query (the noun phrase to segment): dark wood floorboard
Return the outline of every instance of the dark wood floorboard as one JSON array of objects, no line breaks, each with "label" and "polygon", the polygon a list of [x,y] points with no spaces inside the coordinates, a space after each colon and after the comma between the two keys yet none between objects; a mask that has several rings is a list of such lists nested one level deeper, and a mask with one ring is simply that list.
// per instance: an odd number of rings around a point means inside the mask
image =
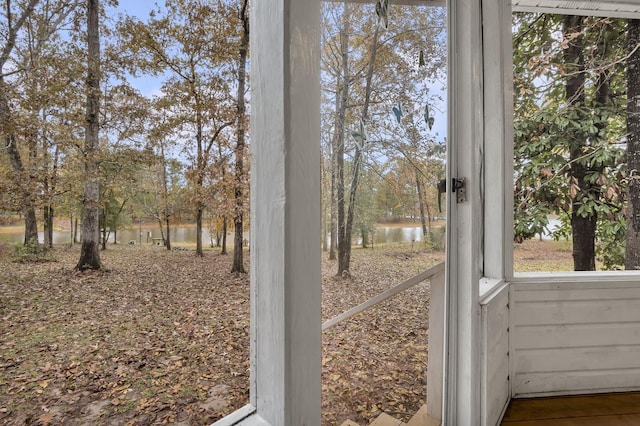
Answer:
[{"label": "dark wood floorboard", "polygon": [[624,426],[629,425],[640,426],[640,391],[631,393],[622,393],[576,396],[554,397],[523,399],[512,399],[502,423],[503,426],[531,426],[536,425],[545,426],[549,425],[564,426],[583,425],[587,426],[596,425],[602,426],[617,425]]}]

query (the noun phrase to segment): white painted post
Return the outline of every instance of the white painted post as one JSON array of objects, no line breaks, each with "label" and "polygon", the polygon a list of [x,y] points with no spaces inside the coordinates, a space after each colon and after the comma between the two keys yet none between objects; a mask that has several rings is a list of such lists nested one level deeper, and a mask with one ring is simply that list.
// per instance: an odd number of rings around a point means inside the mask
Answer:
[{"label": "white painted post", "polygon": [[251,404],[255,407],[258,416],[273,426],[315,426],[321,423],[321,317],[320,232],[320,105],[319,60],[320,2],[316,0],[258,0],[251,3],[251,130],[252,135],[251,210],[252,360]]},{"label": "white painted post", "polygon": [[513,94],[512,65],[511,5],[509,0],[484,0],[482,10],[483,24],[484,88],[485,122],[484,131],[484,239],[484,277],[500,280],[513,277]]},{"label": "white painted post", "polygon": [[445,354],[444,345],[445,321],[445,280],[444,271],[433,276],[430,280],[429,321],[427,379],[427,399],[426,401],[428,414],[435,419],[442,420],[444,358]]},{"label": "white painted post", "polygon": [[445,360],[445,405],[443,415],[443,424],[472,426],[480,423],[480,327],[479,284],[483,262],[482,238],[483,218],[482,188],[483,182],[482,164],[483,160],[484,119],[483,100],[482,19],[481,0],[449,0],[447,4],[449,24],[449,85],[448,162],[448,178],[465,178],[466,201],[458,204],[453,193],[448,193],[447,260],[446,314],[447,318],[447,356]]},{"label": "white painted post", "polygon": [[[485,122],[484,127],[484,239],[484,277],[492,278],[498,281],[511,279],[513,275],[513,80],[512,62],[513,54],[511,29],[512,21],[511,4],[510,0],[483,0],[482,7],[483,24],[484,88]],[[494,401],[500,396],[488,394],[496,389],[489,384],[491,372],[485,371],[488,365],[483,362],[483,370],[481,376],[481,425],[490,425],[495,422],[488,401]],[[488,333],[498,331],[486,329],[481,333],[483,353],[488,353],[487,342],[491,337]],[[509,379],[508,387],[513,383]],[[507,392],[511,396],[511,388]],[[513,362],[510,355],[509,363]]]}]

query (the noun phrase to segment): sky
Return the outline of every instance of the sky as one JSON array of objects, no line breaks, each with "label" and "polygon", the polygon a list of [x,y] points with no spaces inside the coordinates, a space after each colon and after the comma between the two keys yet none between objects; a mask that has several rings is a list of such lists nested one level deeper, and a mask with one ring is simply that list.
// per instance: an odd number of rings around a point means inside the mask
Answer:
[{"label": "sky", "polygon": [[[148,19],[150,11],[157,8],[157,2],[153,0],[119,0],[118,6],[109,12],[115,15],[120,14],[126,14],[134,16],[144,21]],[[137,77],[129,76],[128,81],[145,96],[149,97],[160,94],[161,84],[161,79],[151,76],[145,76]]]},{"label": "sky", "polygon": [[[136,17],[142,20],[148,19],[150,11],[158,8],[158,2],[155,0],[119,0],[119,3],[112,13],[117,14],[128,14]],[[432,114],[435,118],[434,127],[430,133],[432,136],[436,136],[436,140],[441,141],[446,137],[447,129],[446,108],[446,90],[442,90],[441,84],[435,84],[431,89],[433,95],[440,95],[445,101],[431,110]],[[161,77],[145,76],[137,77],[129,76],[129,82],[145,96],[149,97],[161,94]]]},{"label": "sky", "polygon": [[119,5],[115,9],[117,13],[125,13],[133,15],[138,17],[144,19],[148,17],[150,11],[156,7],[156,1],[148,0],[119,0]]}]

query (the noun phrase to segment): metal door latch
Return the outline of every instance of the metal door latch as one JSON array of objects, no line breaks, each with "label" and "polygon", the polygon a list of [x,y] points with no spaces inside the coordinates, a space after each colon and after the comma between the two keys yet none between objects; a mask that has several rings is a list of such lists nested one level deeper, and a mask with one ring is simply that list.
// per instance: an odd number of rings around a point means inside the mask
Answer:
[{"label": "metal door latch", "polygon": [[[466,197],[465,178],[452,178],[451,192],[456,192],[456,199],[457,203],[461,203],[466,201]],[[437,186],[438,192],[438,207],[440,212],[442,211],[441,206],[441,194],[446,193],[447,183],[446,179],[443,179],[438,182]]]},{"label": "metal door latch", "polygon": [[452,186],[452,192],[456,192],[456,197],[457,203],[461,203],[466,202],[466,195],[465,178],[459,178],[461,179],[453,178],[452,181],[453,185]]}]

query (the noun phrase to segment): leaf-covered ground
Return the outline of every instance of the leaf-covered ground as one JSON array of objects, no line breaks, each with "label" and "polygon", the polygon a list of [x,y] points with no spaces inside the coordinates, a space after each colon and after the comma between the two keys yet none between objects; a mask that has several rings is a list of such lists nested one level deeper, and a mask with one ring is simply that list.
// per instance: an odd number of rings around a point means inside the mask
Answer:
[{"label": "leaf-covered ground", "polygon": [[[12,262],[13,250],[0,244],[0,425],[44,424],[91,425],[207,424],[248,403],[249,370],[248,341],[249,324],[248,275],[229,273],[231,257],[208,252],[200,259],[191,251],[167,251],[159,247],[111,246],[101,255],[107,271],[79,273],[72,270],[79,256],[78,248],[56,247],[53,262],[24,264]],[[383,410],[405,420],[424,402],[426,386],[429,285],[425,282],[323,333],[323,425],[338,425],[348,417],[364,425]],[[336,263],[323,259],[323,321],[360,303],[399,282],[441,261],[444,254],[400,244],[353,250],[352,279],[335,279]]]},{"label": "leaf-covered ground", "polygon": [[[66,425],[159,424],[205,425],[248,403],[248,334],[249,328],[248,275],[229,274],[231,257],[209,252],[201,260],[191,251],[167,252],[159,247],[111,246],[101,256],[108,271],[81,273],[73,271],[79,248],[56,247],[53,262],[27,264],[11,262],[12,251],[4,245],[0,253],[0,424],[62,424]],[[428,284],[422,284],[387,302],[326,332],[323,337],[323,424],[334,425],[348,418],[365,423],[382,409],[394,413],[410,413],[418,407],[425,394]],[[353,249],[353,279],[335,279],[335,262],[322,261],[324,281],[323,319],[328,319],[441,260],[443,255],[399,245],[371,250]]]}]

